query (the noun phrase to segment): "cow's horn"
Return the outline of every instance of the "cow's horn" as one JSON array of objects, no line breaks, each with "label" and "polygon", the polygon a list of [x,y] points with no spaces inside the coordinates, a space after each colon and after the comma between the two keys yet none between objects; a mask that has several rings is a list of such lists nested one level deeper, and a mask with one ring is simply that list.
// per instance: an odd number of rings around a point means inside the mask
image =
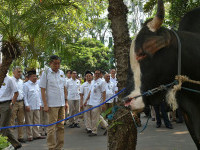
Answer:
[{"label": "cow's horn", "polygon": [[147,25],[152,32],[154,32],[158,30],[161,26],[163,22],[165,13],[163,0],[158,0],[157,12],[156,16],[151,20],[153,21],[150,21]]}]

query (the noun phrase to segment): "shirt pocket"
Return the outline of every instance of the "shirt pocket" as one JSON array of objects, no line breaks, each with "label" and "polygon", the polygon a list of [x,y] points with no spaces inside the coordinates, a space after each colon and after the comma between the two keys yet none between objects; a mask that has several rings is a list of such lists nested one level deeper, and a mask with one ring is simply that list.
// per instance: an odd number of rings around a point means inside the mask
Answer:
[{"label": "shirt pocket", "polygon": [[60,76],[59,79],[59,84],[62,86],[64,86],[66,82],[65,78]]},{"label": "shirt pocket", "polygon": [[47,77],[48,85],[52,86],[55,85],[56,81],[55,77],[53,75],[49,74]]},{"label": "shirt pocket", "polygon": [[29,94],[31,94],[31,95],[35,93],[35,89],[31,89],[33,88],[29,89]]}]

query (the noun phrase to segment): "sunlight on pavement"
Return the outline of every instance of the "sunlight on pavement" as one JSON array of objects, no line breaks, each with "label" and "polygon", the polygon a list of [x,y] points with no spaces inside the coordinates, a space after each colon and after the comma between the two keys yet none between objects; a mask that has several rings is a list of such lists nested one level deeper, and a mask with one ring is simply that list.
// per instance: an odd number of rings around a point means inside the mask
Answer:
[{"label": "sunlight on pavement", "polygon": [[188,134],[190,133],[187,131],[182,131],[180,132],[174,132],[173,134],[177,135]]}]

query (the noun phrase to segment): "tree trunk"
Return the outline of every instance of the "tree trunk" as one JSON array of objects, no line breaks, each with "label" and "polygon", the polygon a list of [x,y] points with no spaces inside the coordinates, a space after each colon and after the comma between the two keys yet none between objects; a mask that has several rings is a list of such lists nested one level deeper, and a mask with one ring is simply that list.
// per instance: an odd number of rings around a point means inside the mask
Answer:
[{"label": "tree trunk", "polygon": [[[136,149],[137,139],[137,129],[134,122],[132,115],[129,108],[125,108],[124,106],[120,106],[122,107],[118,109],[113,118],[112,121],[109,121],[108,138],[108,149],[111,150],[134,150]],[[136,114],[133,114],[136,122],[138,125],[138,119],[139,119]]]},{"label": "tree trunk", "polygon": [[3,82],[9,68],[12,63],[13,59],[10,57],[3,56],[2,65],[1,63],[0,70],[0,89],[1,87]]},{"label": "tree trunk", "polygon": [[[108,10],[109,14],[108,17],[110,21],[111,19],[111,25],[112,33],[114,40],[114,51],[117,67],[117,74],[118,84],[119,90],[127,86],[126,85],[128,68],[129,58],[129,51],[131,43],[131,40],[129,36],[129,33],[127,21],[127,15],[128,11],[127,7],[123,2],[123,0],[109,0],[109,6]],[[111,150],[133,150],[136,148],[137,136],[137,130],[135,125],[131,114],[129,109],[124,107],[122,101],[119,107],[119,108],[114,115],[113,120],[109,121],[108,138],[108,149]],[[122,95],[119,96],[119,101],[121,101],[122,97]]]},{"label": "tree trunk", "polygon": [[129,55],[129,51],[131,43],[131,40],[129,36],[129,31],[127,21],[127,15],[128,11],[127,7],[123,2],[123,0],[109,0],[109,4],[108,11],[109,12],[108,17],[110,21],[111,19],[111,25],[112,33],[114,40],[114,53],[116,61],[117,71],[118,86],[119,90],[123,89],[126,85],[127,75]]},{"label": "tree trunk", "polygon": [[1,63],[0,68],[0,89],[1,87],[8,70],[14,59],[18,58],[21,54],[20,44],[16,38],[12,37],[10,37],[8,41],[3,41],[2,44],[1,51],[3,55],[2,65]]}]

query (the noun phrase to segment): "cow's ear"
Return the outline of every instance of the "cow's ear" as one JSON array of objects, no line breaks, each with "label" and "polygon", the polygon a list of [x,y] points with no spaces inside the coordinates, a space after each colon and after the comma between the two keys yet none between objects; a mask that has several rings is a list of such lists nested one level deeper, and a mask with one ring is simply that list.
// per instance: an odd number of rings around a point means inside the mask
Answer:
[{"label": "cow's ear", "polygon": [[155,54],[156,52],[165,47],[169,44],[169,41],[166,37],[162,36],[151,36],[153,37],[148,37],[150,38],[146,39],[143,45],[143,50],[147,53],[151,55]]}]

